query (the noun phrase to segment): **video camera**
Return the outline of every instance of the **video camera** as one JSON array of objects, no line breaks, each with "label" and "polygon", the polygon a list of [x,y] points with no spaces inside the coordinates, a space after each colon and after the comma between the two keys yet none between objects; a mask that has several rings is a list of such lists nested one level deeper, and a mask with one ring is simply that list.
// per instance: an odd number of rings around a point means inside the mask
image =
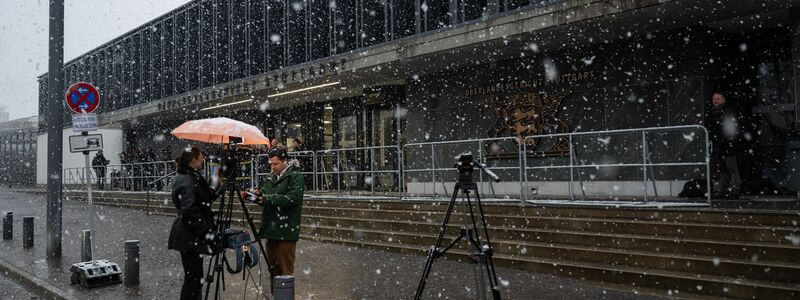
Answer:
[{"label": "video camera", "polygon": [[476,166],[480,169],[495,182],[500,182],[500,177],[490,170],[486,169],[486,165],[477,161],[475,161],[471,152],[464,152],[456,157],[457,161],[455,165],[458,171],[458,181],[464,183],[473,182],[473,173]]}]

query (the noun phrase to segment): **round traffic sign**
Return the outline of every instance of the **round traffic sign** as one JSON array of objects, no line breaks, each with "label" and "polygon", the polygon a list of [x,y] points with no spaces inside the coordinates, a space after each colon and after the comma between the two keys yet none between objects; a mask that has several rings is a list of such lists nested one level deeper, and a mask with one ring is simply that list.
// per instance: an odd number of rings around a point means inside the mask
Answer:
[{"label": "round traffic sign", "polygon": [[83,82],[78,82],[69,87],[67,91],[65,101],[68,107],[73,111],[77,113],[90,113],[96,110],[100,103],[100,95],[96,88],[90,84]]}]

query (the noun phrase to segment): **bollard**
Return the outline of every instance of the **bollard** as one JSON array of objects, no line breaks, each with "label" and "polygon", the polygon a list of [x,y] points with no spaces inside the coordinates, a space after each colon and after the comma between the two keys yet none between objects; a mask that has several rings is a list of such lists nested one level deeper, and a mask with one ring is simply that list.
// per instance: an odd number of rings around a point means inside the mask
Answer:
[{"label": "bollard", "polygon": [[290,275],[282,275],[274,277],[273,285],[274,291],[274,300],[294,300],[294,276]]},{"label": "bollard", "polygon": [[81,237],[81,261],[84,262],[93,261],[92,241],[92,237],[91,230],[83,230]]},{"label": "bollard", "polygon": [[11,240],[13,237],[13,212],[6,212],[5,216],[3,218],[3,240]]},{"label": "bollard", "polygon": [[124,274],[124,282],[126,286],[132,286],[139,285],[140,281],[139,280],[139,240],[126,240],[125,243],[125,254],[126,256]]},{"label": "bollard", "polygon": [[33,247],[33,241],[34,229],[33,225],[34,217],[30,216],[26,216],[28,217],[23,217],[23,247],[25,248],[29,248]]}]

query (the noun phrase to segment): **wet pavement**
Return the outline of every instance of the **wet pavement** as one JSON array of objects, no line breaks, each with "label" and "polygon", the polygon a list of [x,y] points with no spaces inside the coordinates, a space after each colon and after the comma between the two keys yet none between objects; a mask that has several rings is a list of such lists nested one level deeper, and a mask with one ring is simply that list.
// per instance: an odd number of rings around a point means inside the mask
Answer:
[{"label": "wet pavement", "polygon": [[36,294],[30,291],[15,281],[6,277],[0,273],[0,299],[40,299]]},{"label": "wet pavement", "polygon": [[[65,201],[63,207],[63,258],[48,260],[45,255],[46,245],[45,224],[46,208],[46,196],[0,191],[0,211],[14,211],[14,241],[0,241],[0,258],[26,270],[60,288],[66,293],[81,299],[177,299],[182,281],[182,269],[178,252],[166,249],[168,233],[173,217],[152,215],[132,209],[97,206],[95,259],[107,259],[124,267],[124,240],[141,240],[141,285],[132,289],[120,284],[87,290],[76,286],[69,285],[69,265],[78,261],[80,254],[80,231],[89,227],[88,210],[86,203]],[[297,261],[295,267],[297,299],[409,299],[413,297],[425,260],[423,256],[401,254],[302,240],[297,244]],[[658,298],[602,288],[594,282],[586,282],[568,278],[504,268],[497,268],[503,299],[654,299]],[[434,266],[425,291],[425,299],[475,299],[475,280],[474,265],[454,261],[438,260]],[[254,268],[250,279],[242,280],[242,274],[226,275],[226,288],[223,299],[259,298],[254,286],[256,282],[267,282],[266,274],[260,277],[259,270]],[[23,249],[21,239],[22,216],[35,216],[35,237],[33,249]],[[245,294],[245,284],[250,292]],[[0,299],[7,299],[1,293]]]}]

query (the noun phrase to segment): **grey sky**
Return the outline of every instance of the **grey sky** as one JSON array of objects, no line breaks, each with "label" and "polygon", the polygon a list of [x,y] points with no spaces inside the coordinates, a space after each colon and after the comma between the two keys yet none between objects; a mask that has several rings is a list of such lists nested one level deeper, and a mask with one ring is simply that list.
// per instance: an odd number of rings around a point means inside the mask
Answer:
[{"label": "grey sky", "polygon": [[[4,96],[0,96],[0,106],[5,107],[12,119],[20,118],[37,114],[38,98],[38,84],[35,78],[47,72],[49,2],[45,0],[0,0],[0,4],[3,8],[0,12],[0,90]],[[65,62],[76,57],[189,1],[190,0],[65,0]]]}]

